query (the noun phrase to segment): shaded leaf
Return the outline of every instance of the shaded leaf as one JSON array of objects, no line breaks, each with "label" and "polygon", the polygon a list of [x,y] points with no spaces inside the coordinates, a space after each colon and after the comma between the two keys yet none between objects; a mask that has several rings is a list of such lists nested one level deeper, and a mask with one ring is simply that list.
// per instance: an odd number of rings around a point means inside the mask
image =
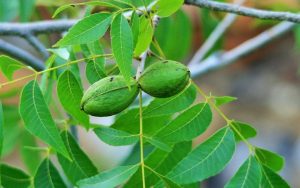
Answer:
[{"label": "shaded leaf", "polygon": [[139,35],[140,23],[139,19],[139,15],[134,11],[131,16],[131,18],[130,22],[132,31],[133,39],[133,47],[134,49],[136,45],[138,40]]},{"label": "shaded leaf", "polygon": [[122,14],[118,14],[113,20],[111,27],[111,41],[112,51],[114,55],[117,64],[121,73],[128,82],[129,82],[131,75],[131,70],[133,54],[133,38],[131,29],[129,24],[126,19]]},{"label": "shaded leaf", "polygon": [[179,184],[186,184],[201,181],[217,174],[224,169],[226,165],[232,157],[235,149],[235,144],[233,132],[228,128],[223,128],[220,130],[198,146],[191,152],[181,161],[177,165],[167,176],[169,178],[175,182]]},{"label": "shaded leaf", "polygon": [[143,117],[157,116],[168,115],[178,112],[185,109],[191,105],[194,101],[196,98],[196,91],[195,86],[191,85],[189,87],[179,94],[172,97],[166,98],[156,98],[147,106],[143,112]]},{"label": "shaded leaf", "polygon": [[208,104],[206,103],[200,103],[202,104],[197,104],[183,112],[157,133],[155,137],[160,137],[163,141],[172,143],[191,140],[196,137],[203,133],[208,127],[210,125],[212,118],[212,113]]},{"label": "shaded leaf", "polygon": [[147,16],[141,16],[139,20],[139,32],[136,45],[134,51],[134,56],[137,57],[141,55],[142,53],[146,51],[151,43],[154,32],[154,30],[152,24],[152,20],[148,18],[145,17]]},{"label": "shaded leaf", "polygon": [[5,130],[3,128],[4,124],[4,119],[3,112],[2,103],[0,100],[0,160],[1,158],[3,145],[4,137],[3,131]]},{"label": "shaded leaf", "polygon": [[257,133],[255,129],[250,125],[242,122],[234,121],[230,124],[235,128],[232,128],[233,131],[235,136],[236,141],[240,141],[243,140],[240,135],[241,135],[246,139],[250,138],[255,137]]},{"label": "shaded leaf", "polygon": [[61,135],[65,144],[67,148],[72,161],[71,161],[67,159],[63,156],[59,154],[57,155],[58,157],[59,162],[68,178],[72,183],[75,186],[76,182],[82,179],[90,177],[97,174],[98,172],[97,168],[94,166],[92,162],[80,147],[71,134],[66,131],[65,131],[61,133]]},{"label": "shaded leaf", "polygon": [[111,19],[111,15],[107,13],[97,13],[86,17],[81,20],[72,27],[68,32],[55,46],[63,46],[79,44],[84,44],[96,41],[97,40],[103,36],[107,30],[110,24]]},{"label": "shaded leaf", "polygon": [[31,182],[31,177],[21,170],[11,166],[4,164],[0,164],[0,186],[2,185],[3,187],[8,188],[28,188]]},{"label": "shaded leaf", "polygon": [[26,22],[30,21],[30,19],[32,15],[35,5],[35,0],[19,0],[19,15],[20,13],[19,17],[21,22]]},{"label": "shaded leaf", "polygon": [[135,134],[134,135],[126,132],[124,131],[119,130],[107,127],[100,127],[94,129],[95,134],[103,141],[108,144],[115,146],[130,145],[135,143],[138,142],[139,138],[139,135]]},{"label": "shaded leaf", "polygon": [[77,184],[79,188],[100,188],[98,187],[112,188],[123,183],[133,175],[137,170],[139,166],[137,165],[133,165],[129,166],[120,166],[110,170],[101,173],[95,176],[79,181]]},{"label": "shaded leaf", "polygon": [[61,74],[58,80],[57,87],[57,93],[61,103],[65,110],[70,114],[82,125],[87,129],[89,128],[89,119],[88,115],[83,112],[80,107],[81,100],[83,96],[83,92],[77,80],[72,72],[68,70],[67,70],[62,74]]},{"label": "shaded leaf", "polygon": [[0,58],[0,68],[3,74],[8,80],[12,80],[12,79],[14,72],[25,67],[24,65],[23,65],[18,61],[5,55],[1,55]]},{"label": "shaded leaf", "polygon": [[184,0],[173,0],[171,4],[168,0],[158,0],[156,4],[154,5],[153,9],[157,9],[157,15],[161,17],[167,17],[171,15],[176,12],[176,11],[180,9],[184,2]]},{"label": "shaded leaf", "polygon": [[259,158],[259,162],[265,165],[274,171],[280,171],[284,166],[284,164],[285,162],[283,157],[276,153],[266,150],[265,149],[256,147],[255,149],[255,153],[258,158]]},{"label": "shaded leaf", "polygon": [[66,186],[61,177],[59,173],[55,167],[52,163],[47,157],[41,164],[38,169],[36,174],[34,177],[34,187],[37,188],[66,188]]},{"label": "shaded leaf", "polygon": [[260,165],[255,158],[256,157],[250,156],[242,165],[238,170],[236,173],[229,181],[226,185],[225,188],[234,188],[238,187],[241,188],[255,188],[259,187],[262,175]]},{"label": "shaded leaf", "polygon": [[167,144],[157,138],[149,137],[145,137],[145,140],[154,146],[164,151],[170,152],[172,151],[172,147],[171,147]]},{"label": "shaded leaf", "polygon": [[38,137],[51,146],[58,152],[62,154],[68,158],[68,153],[59,134],[58,128],[56,126],[45,101],[41,91],[36,81],[34,80],[28,83],[23,89],[21,96],[20,109],[20,114],[25,124],[27,130],[34,135]]},{"label": "shaded leaf", "polygon": [[264,165],[262,165],[262,176],[261,187],[266,188],[290,188],[290,187],[286,181],[279,175],[275,172],[271,170],[271,169]]},{"label": "shaded leaf", "polygon": [[226,96],[223,96],[219,97],[214,97],[215,102],[216,106],[220,106],[231,102],[237,100],[237,99],[236,97]]}]

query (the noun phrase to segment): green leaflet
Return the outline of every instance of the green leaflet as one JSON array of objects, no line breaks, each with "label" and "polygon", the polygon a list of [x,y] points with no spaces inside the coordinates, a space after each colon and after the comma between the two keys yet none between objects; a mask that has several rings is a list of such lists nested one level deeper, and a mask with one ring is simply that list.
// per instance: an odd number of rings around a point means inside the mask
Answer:
[{"label": "green leaflet", "polygon": [[95,176],[79,181],[77,184],[79,188],[97,188],[102,187],[109,188],[113,188],[123,183],[133,175],[137,170],[139,166],[137,165],[132,165],[130,166],[120,166],[110,170],[101,173]]},{"label": "green leaflet", "polygon": [[[255,129],[250,125],[242,122],[237,121],[233,121],[231,124],[234,128],[231,129],[233,130],[235,137],[236,141],[242,141],[244,137],[246,139],[250,138],[255,137],[257,133]],[[242,134],[242,138],[241,136]]]},{"label": "green leaflet", "polygon": [[144,137],[145,139],[145,141],[149,142],[149,143],[158,148],[164,151],[171,152],[172,150],[172,148],[167,144],[159,139],[155,137],[156,138],[150,137]]},{"label": "green leaflet", "polygon": [[97,174],[98,172],[97,168],[96,168],[92,162],[80,147],[73,137],[68,131],[63,131],[61,135],[70,155],[72,161],[71,161],[67,159],[63,156],[59,154],[57,155],[58,159],[59,162],[68,178],[72,183],[75,186],[76,182],[82,179],[90,177]]},{"label": "green leaflet", "polygon": [[219,97],[214,97],[215,102],[216,106],[220,107],[218,106],[220,106],[231,102],[237,100],[237,99],[236,97],[226,96],[223,96]]},{"label": "green leaflet", "polygon": [[[3,133],[4,119],[3,112],[2,103],[0,100],[0,158],[1,160],[3,145],[4,135]],[[0,186],[1,184],[1,179],[0,181]],[[1,171],[0,173],[1,175]]]},{"label": "green leaflet", "polygon": [[285,164],[284,158],[278,154],[275,153],[270,151],[266,150],[265,149],[256,147],[255,149],[255,153],[256,155],[259,159],[260,163],[261,163],[268,167],[274,171],[280,171],[284,166],[284,162]]},{"label": "green leaflet", "polygon": [[98,127],[100,128],[95,128],[94,131],[95,133],[101,140],[110,145],[117,146],[130,145],[138,142],[139,140],[139,135],[137,134],[131,134],[124,131],[119,130],[108,127]]},{"label": "green leaflet", "polygon": [[[186,59],[188,54],[191,52],[190,49],[192,45],[193,27],[190,19],[184,11],[180,10],[170,17],[162,18],[160,19],[159,23],[155,29],[155,33],[154,35],[160,47],[167,59],[171,60],[182,61]],[[157,51],[152,44],[151,50]]]},{"label": "green leaflet", "polygon": [[172,2],[171,4],[169,0],[158,0],[156,4],[153,7],[153,9],[157,9],[157,15],[161,17],[167,17],[171,15],[176,12],[176,11],[180,9],[180,8],[184,2],[184,0],[172,0]]},{"label": "green leaflet", "polygon": [[259,187],[268,188],[290,188],[290,187],[286,181],[279,175],[275,172],[271,170],[271,169],[264,165],[262,165],[262,177],[261,186]]},{"label": "green leaflet", "polygon": [[65,46],[79,44],[84,44],[96,41],[97,40],[103,36],[107,30],[110,24],[111,20],[111,14],[105,13],[96,13],[98,14],[93,14],[84,18],[77,23],[68,31],[67,35],[55,44],[55,46]]},{"label": "green leaflet", "polygon": [[21,96],[20,109],[20,114],[25,124],[26,129],[34,135],[38,137],[51,146],[58,152],[67,157],[69,157],[68,153],[59,134],[58,128],[56,126],[45,101],[41,91],[36,81],[34,80],[28,83],[23,89]]},{"label": "green leaflet", "polygon": [[223,128],[217,132],[197,147],[175,166],[171,172],[167,174],[170,179],[179,184],[187,184],[199,181],[201,181],[217,174],[222,170],[223,170],[232,157],[234,153],[235,149],[235,142],[233,132],[228,128]]},{"label": "green leaflet", "polygon": [[40,165],[35,176],[34,177],[34,187],[37,188],[66,188],[66,186],[61,177],[59,173],[55,167],[52,163],[47,157]]},{"label": "green leaflet", "polygon": [[83,112],[80,108],[81,99],[83,95],[83,92],[76,78],[72,72],[68,70],[67,70],[62,74],[61,74],[58,80],[57,87],[57,93],[61,103],[65,110],[70,114],[83,126],[87,129],[89,128],[89,119],[88,115]]},{"label": "green leaflet", "polygon": [[19,15],[20,13],[19,17],[21,21],[22,22],[26,22],[30,21],[30,19],[32,15],[35,5],[35,0],[22,0],[18,2],[20,3],[19,6]]},{"label": "green leaflet", "polygon": [[141,54],[147,50],[152,41],[152,39],[154,32],[154,28],[153,28],[151,19],[148,18],[147,19],[145,15],[139,18],[139,32],[135,47],[134,54],[135,57],[139,57]]},{"label": "green leaflet", "polygon": [[133,46],[135,49],[138,40],[139,34],[140,24],[139,15],[134,11],[131,16],[131,18],[130,22],[132,31],[133,39]]},{"label": "green leaflet", "polygon": [[249,156],[249,157],[242,165],[238,170],[236,173],[229,181],[226,185],[225,188],[258,188],[260,184],[261,178],[262,177],[260,165],[257,161],[254,156]]},{"label": "green leaflet", "polygon": [[25,67],[25,66],[18,61],[5,55],[0,55],[0,68],[3,74],[8,80],[12,80],[12,79],[14,72]]},{"label": "green leaflet", "polygon": [[180,93],[179,94],[172,97],[166,98],[156,98],[147,106],[143,112],[143,117],[160,116],[165,115],[169,115],[180,111],[185,109],[191,105],[194,101],[196,98],[196,91],[195,86],[191,85],[190,86]]},{"label": "green leaflet", "polygon": [[160,130],[155,136],[156,137],[161,138],[163,141],[173,143],[192,140],[194,138],[198,136],[204,132],[207,129],[211,122],[212,118],[212,113],[211,111],[208,103],[200,103],[202,104],[197,104],[183,112],[173,120],[167,125]]},{"label": "green leaflet", "polygon": [[42,160],[39,151],[33,150],[26,148],[27,147],[38,147],[34,136],[28,133],[28,131],[24,130],[23,130],[22,134],[21,145],[22,149],[21,150],[21,156],[24,163],[27,168],[30,175],[34,175]]},{"label": "green leaflet", "polygon": [[114,55],[117,64],[122,75],[124,76],[125,80],[129,83],[131,75],[131,70],[133,54],[133,38],[131,29],[129,24],[126,18],[121,14],[117,14],[113,20],[111,27],[111,41],[112,51]]},{"label": "green leaflet", "polygon": [[2,185],[3,187],[8,188],[28,188],[31,182],[31,177],[21,170],[11,166],[4,164],[0,164],[0,186]]}]

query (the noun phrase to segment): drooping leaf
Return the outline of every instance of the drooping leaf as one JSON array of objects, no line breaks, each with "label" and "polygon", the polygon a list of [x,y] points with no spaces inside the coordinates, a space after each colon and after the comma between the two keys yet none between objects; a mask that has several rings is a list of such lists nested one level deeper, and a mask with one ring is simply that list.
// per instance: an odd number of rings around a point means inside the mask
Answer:
[{"label": "drooping leaf", "polygon": [[2,103],[0,100],[0,160],[1,158],[3,145],[4,137],[3,131],[4,129],[3,130],[4,123],[4,119],[3,112]]},{"label": "drooping leaf", "polygon": [[34,136],[30,134],[25,130],[22,133],[22,143],[21,141],[22,146],[21,153],[22,159],[30,174],[33,175],[34,175],[42,160],[40,155],[39,151],[35,151],[25,148],[28,147],[35,147],[39,146],[37,144]]},{"label": "drooping leaf", "polygon": [[12,79],[14,72],[25,67],[24,65],[23,65],[18,61],[5,55],[1,55],[0,58],[0,68],[3,74],[8,80],[12,80]]},{"label": "drooping leaf", "polygon": [[58,80],[57,87],[57,93],[61,103],[65,110],[70,114],[83,126],[87,129],[89,128],[89,119],[88,115],[83,112],[80,107],[81,100],[83,95],[83,92],[79,84],[74,75],[71,71],[67,70],[62,74],[61,74]]},{"label": "drooping leaf", "polygon": [[11,166],[4,164],[0,164],[0,187],[1,185],[5,188],[17,188],[15,187],[22,188],[28,188],[31,182],[31,177],[21,170]]},{"label": "drooping leaf", "polygon": [[220,106],[231,102],[237,100],[237,99],[236,97],[226,96],[223,96],[219,97],[214,97],[215,102],[216,106]]},{"label": "drooping leaf", "polygon": [[111,18],[111,14],[105,13],[97,13],[86,17],[81,20],[72,27],[68,32],[66,36],[59,41],[58,42],[55,46],[64,46],[80,44],[84,44],[96,41],[97,40],[103,36],[107,30],[110,24]]},{"label": "drooping leaf", "polygon": [[149,143],[158,148],[164,151],[170,152],[172,151],[172,147],[162,141],[157,138],[151,137],[145,137],[145,141],[149,142]]},{"label": "drooping leaf", "polygon": [[279,175],[275,172],[271,170],[271,169],[264,165],[262,165],[262,177],[261,186],[259,187],[268,188],[290,188],[290,187],[286,181]]},{"label": "drooping leaf", "polygon": [[[115,129],[121,130],[132,134],[139,134],[139,109],[137,108],[133,108],[123,113],[119,116],[115,122],[111,127]],[[148,117],[143,116],[143,129],[144,135],[148,136],[149,137],[155,134],[161,127],[165,126],[170,119],[170,116],[160,115],[162,116]]]},{"label": "drooping leaf", "polygon": [[127,180],[136,172],[139,167],[138,165],[132,165],[130,166],[120,166],[110,170],[101,173],[95,176],[79,181],[77,184],[79,188],[97,188],[102,187],[109,188],[113,188],[123,183]]},{"label": "drooping leaf", "polygon": [[236,173],[229,181],[226,185],[225,188],[237,188],[235,187],[244,188],[258,188],[260,184],[261,178],[262,177],[260,165],[255,158],[256,157],[250,156],[242,165],[238,170]]},{"label": "drooping leaf", "polygon": [[108,144],[115,146],[130,145],[135,143],[138,142],[139,138],[139,135],[137,134],[131,134],[127,132],[119,130],[113,128],[105,127],[100,127],[95,129],[94,130],[95,134],[103,141]]},{"label": "drooping leaf", "polygon": [[207,178],[215,175],[219,173],[226,165],[232,157],[235,149],[235,144],[233,132],[228,128],[223,128],[213,135],[204,142],[198,146],[191,152],[181,161],[177,165],[167,176],[169,178],[175,182],[179,184],[187,184],[203,180]]},{"label": "drooping leaf", "polygon": [[127,81],[129,81],[131,76],[131,70],[133,54],[133,38],[131,29],[129,24],[126,19],[122,14],[118,14],[113,20],[111,27],[111,39],[112,51],[114,55],[117,64],[121,73]]},{"label": "drooping leaf", "polygon": [[171,15],[176,12],[176,11],[180,9],[180,8],[184,2],[184,0],[173,0],[171,4],[168,0],[158,0],[156,4],[155,4],[153,8],[156,9],[157,9],[157,15],[161,17],[167,17]]},{"label": "drooping leaf", "polygon": [[91,1],[87,2],[77,3],[69,4],[61,6],[57,9],[56,10],[53,15],[52,18],[56,17],[58,14],[65,10],[69,8],[73,8],[73,7],[82,5],[97,6],[107,7],[111,8],[115,8],[119,9],[121,7],[119,7],[114,4],[109,2],[94,1]]},{"label": "drooping leaf", "polygon": [[[145,159],[145,165],[149,166],[151,168],[156,171],[156,172],[165,176],[172,168],[176,166],[178,162],[182,160],[191,150],[191,142],[183,142],[174,145],[172,151],[168,152],[158,149],[153,150]],[[126,184],[124,188],[138,187],[142,187],[142,185],[141,170],[139,169],[131,178]],[[150,187],[155,185],[161,180],[151,172],[145,172],[146,180],[146,187]]]},{"label": "drooping leaf", "polygon": [[27,83],[23,89],[21,96],[20,109],[20,114],[25,124],[26,129],[34,135],[38,137],[51,146],[58,152],[62,154],[68,158],[68,153],[59,134],[58,128],[56,126],[45,101],[41,91],[36,81],[34,80]]},{"label": "drooping leaf", "polygon": [[154,32],[154,30],[152,24],[152,20],[146,17],[147,16],[141,16],[139,20],[139,32],[136,45],[134,51],[134,56],[136,57],[140,56],[143,52],[145,52],[151,43]]},{"label": "drooping leaf", "polygon": [[[103,57],[99,57],[95,58],[92,58],[94,59],[88,61],[86,67],[86,76],[90,84],[92,84],[101,79],[105,77],[106,77],[105,69],[104,66],[105,62],[105,58]],[[103,54],[103,50],[101,45],[100,45],[99,41],[95,41],[94,43],[91,43],[87,45],[82,45],[82,47],[85,46],[87,51],[86,57],[87,56],[94,56]]]},{"label": "drooping leaf", "polygon": [[71,161],[67,159],[63,156],[59,154],[57,155],[58,157],[59,162],[63,169],[66,175],[73,185],[75,185],[77,181],[86,178],[96,175],[98,172],[97,168],[94,166],[92,162],[80,147],[71,134],[66,131],[65,131],[61,133],[61,135],[65,144],[67,148],[72,161]]},{"label": "drooping leaf", "polygon": [[164,141],[173,143],[192,140],[193,139],[201,134],[207,129],[211,122],[212,118],[212,113],[208,104],[209,103],[200,103],[202,104],[197,104],[183,112],[173,120],[167,125],[160,130],[155,136],[160,138]]},{"label": "drooping leaf", "polygon": [[61,177],[59,173],[55,167],[52,163],[47,157],[40,165],[35,176],[34,177],[34,187],[37,188],[66,188],[66,186]]},{"label": "drooping leaf", "polygon": [[19,17],[21,22],[28,22],[30,19],[32,15],[34,8],[35,4],[35,0],[19,0],[19,15],[20,13]]},{"label": "drooping leaf", "polygon": [[133,47],[134,49],[136,45],[138,40],[139,34],[140,24],[139,15],[134,11],[131,16],[131,20],[130,21],[133,37]]},{"label": "drooping leaf", "polygon": [[[192,46],[193,27],[190,19],[184,11],[180,10],[170,17],[161,18],[158,25],[156,26],[154,35],[160,47],[167,59],[178,61],[182,61],[185,60],[189,53]],[[152,51],[158,51],[152,45]],[[181,37],[184,35],[186,37]],[[177,47],[180,46],[180,48]]]},{"label": "drooping leaf", "polygon": [[257,133],[255,129],[250,125],[242,122],[236,121],[232,122],[231,124],[234,128],[231,129],[233,130],[235,137],[236,141],[240,141],[243,140],[241,136],[241,135],[246,139],[250,138],[255,137]]},{"label": "drooping leaf", "polygon": [[166,98],[155,98],[146,108],[143,112],[143,117],[157,116],[168,115],[178,112],[185,109],[191,105],[194,101],[196,98],[196,90],[194,86],[190,85],[189,87],[179,94],[172,97]]},{"label": "drooping leaf", "polygon": [[284,166],[284,164],[285,162],[283,157],[276,153],[266,150],[265,149],[256,147],[255,149],[255,153],[256,155],[259,159],[260,163],[264,164],[265,165],[274,171],[280,171]]}]

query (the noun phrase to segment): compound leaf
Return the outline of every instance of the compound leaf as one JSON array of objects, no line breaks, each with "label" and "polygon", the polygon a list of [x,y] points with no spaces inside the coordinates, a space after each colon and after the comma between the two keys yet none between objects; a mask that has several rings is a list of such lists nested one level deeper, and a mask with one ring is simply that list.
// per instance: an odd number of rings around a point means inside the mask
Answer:
[{"label": "compound leaf", "polygon": [[286,181],[279,175],[275,172],[266,166],[264,165],[262,165],[262,177],[261,186],[259,187],[268,188],[290,188],[290,187]]},{"label": "compound leaf", "polygon": [[262,148],[257,148],[259,147],[255,148],[255,153],[256,155],[259,159],[260,163],[264,164],[265,165],[274,171],[280,171],[283,167],[285,162],[283,157],[278,154],[275,153],[264,149]]},{"label": "compound leaf", "polygon": [[11,166],[4,164],[0,164],[0,186],[2,185],[3,187],[8,188],[12,188],[16,187],[21,188],[28,188],[31,182],[31,177],[21,170]]}]

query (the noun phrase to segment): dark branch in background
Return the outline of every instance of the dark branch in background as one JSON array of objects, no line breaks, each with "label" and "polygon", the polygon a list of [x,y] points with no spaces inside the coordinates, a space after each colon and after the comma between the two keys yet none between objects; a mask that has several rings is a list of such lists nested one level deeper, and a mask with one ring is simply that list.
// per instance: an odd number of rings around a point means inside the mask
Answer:
[{"label": "dark branch in background", "polygon": [[300,14],[298,14],[287,12],[270,11],[266,10],[261,10],[253,8],[250,8],[234,4],[229,3],[225,3],[209,0],[185,0],[185,4],[187,4],[197,6],[201,8],[206,8],[211,10],[227,12],[245,16],[251,17],[268,20],[287,21],[298,23],[300,23]]},{"label": "dark branch in background", "polygon": [[38,39],[38,38],[33,35],[32,35],[29,34],[24,36],[25,38],[37,51],[41,53],[44,59],[47,59],[49,56],[49,54],[46,48]]},{"label": "dark branch in background", "polygon": [[45,68],[45,66],[42,61],[33,56],[29,53],[24,50],[13,45],[5,41],[0,39],[0,51],[4,52],[9,55],[18,59],[23,62],[27,65],[32,67],[33,68],[38,71],[44,70]]}]

